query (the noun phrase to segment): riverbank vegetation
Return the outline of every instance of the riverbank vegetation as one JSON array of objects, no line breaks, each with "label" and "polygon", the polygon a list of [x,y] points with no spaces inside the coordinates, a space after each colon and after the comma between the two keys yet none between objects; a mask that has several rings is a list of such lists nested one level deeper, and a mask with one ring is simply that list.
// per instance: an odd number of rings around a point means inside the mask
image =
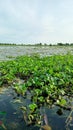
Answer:
[{"label": "riverbank vegetation", "polygon": [[[6,87],[10,86],[16,91],[17,95],[22,96],[24,97],[22,98],[27,98],[27,94],[29,91],[30,95],[30,102],[29,107],[28,105],[30,111],[29,116],[29,120],[32,122],[37,122],[38,125],[40,119],[39,115],[41,114],[37,114],[39,108],[45,105],[46,105],[49,107],[53,105],[57,105],[65,109],[71,110],[72,108],[72,107],[69,101],[68,103],[68,98],[72,97],[73,99],[73,55],[69,54],[63,55],[57,55],[41,57],[38,54],[29,56],[20,56],[15,59],[16,60],[6,61],[0,62],[0,87]],[[22,106],[24,107],[20,108],[24,111],[28,110],[27,109],[26,106]],[[36,119],[39,118],[38,120]]]}]

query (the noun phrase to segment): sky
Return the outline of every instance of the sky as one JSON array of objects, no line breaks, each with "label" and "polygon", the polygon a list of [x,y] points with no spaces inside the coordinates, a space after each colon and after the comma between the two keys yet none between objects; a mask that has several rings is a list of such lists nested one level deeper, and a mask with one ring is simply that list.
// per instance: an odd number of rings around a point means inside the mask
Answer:
[{"label": "sky", "polygon": [[43,43],[60,43],[58,42],[67,43],[73,43],[73,0],[0,0],[0,43],[22,43],[26,44]]}]

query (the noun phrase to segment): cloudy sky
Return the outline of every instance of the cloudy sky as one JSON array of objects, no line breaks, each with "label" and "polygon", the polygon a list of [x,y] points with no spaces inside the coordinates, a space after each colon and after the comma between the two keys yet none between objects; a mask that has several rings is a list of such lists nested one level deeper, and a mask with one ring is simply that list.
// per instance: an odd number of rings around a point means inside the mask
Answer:
[{"label": "cloudy sky", "polygon": [[7,43],[41,43],[39,42],[46,43],[55,43],[60,42],[67,43],[65,42],[73,43],[73,0],[0,0],[0,42]]}]

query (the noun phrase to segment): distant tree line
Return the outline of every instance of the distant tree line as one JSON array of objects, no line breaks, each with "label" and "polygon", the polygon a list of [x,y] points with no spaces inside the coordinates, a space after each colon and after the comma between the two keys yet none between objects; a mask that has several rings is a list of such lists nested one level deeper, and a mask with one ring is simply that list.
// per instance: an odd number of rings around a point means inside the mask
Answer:
[{"label": "distant tree line", "polygon": [[17,45],[14,43],[0,43],[0,45]]},{"label": "distant tree line", "polygon": [[62,46],[64,46],[73,45],[73,43],[57,43],[57,45]]},{"label": "distant tree line", "polygon": [[55,45],[60,46],[66,46],[73,45],[73,43],[59,43],[55,44],[49,43],[51,44],[47,43],[49,44],[45,43],[38,43],[33,45],[40,46],[44,45],[47,46],[57,46]]},{"label": "distant tree line", "polygon": [[23,46],[44,46],[42,45],[49,46],[68,46],[73,45],[73,43],[60,43],[62,42],[55,44],[49,43],[51,44],[47,43],[42,43],[30,44],[26,44],[22,43],[18,44],[14,43],[0,43],[0,45],[10,45]]}]

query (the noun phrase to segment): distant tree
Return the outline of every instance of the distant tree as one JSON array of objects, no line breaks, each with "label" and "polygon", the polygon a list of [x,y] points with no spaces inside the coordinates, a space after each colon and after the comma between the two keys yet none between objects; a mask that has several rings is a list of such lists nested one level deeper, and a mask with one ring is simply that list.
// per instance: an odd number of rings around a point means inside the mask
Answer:
[{"label": "distant tree", "polygon": [[65,45],[69,45],[69,43],[65,43]]},{"label": "distant tree", "polygon": [[34,45],[38,46],[41,46],[43,44],[41,43],[38,43]]},{"label": "distant tree", "polygon": [[61,46],[65,45],[62,43],[57,43],[57,45]]},{"label": "distant tree", "polygon": [[39,43],[39,45],[42,45],[42,43]]},{"label": "distant tree", "polygon": [[44,43],[45,46],[48,44]]},{"label": "distant tree", "polygon": [[73,43],[70,43],[70,45],[73,45]]},{"label": "distant tree", "polygon": [[52,46],[51,42],[49,45],[50,46]]}]

